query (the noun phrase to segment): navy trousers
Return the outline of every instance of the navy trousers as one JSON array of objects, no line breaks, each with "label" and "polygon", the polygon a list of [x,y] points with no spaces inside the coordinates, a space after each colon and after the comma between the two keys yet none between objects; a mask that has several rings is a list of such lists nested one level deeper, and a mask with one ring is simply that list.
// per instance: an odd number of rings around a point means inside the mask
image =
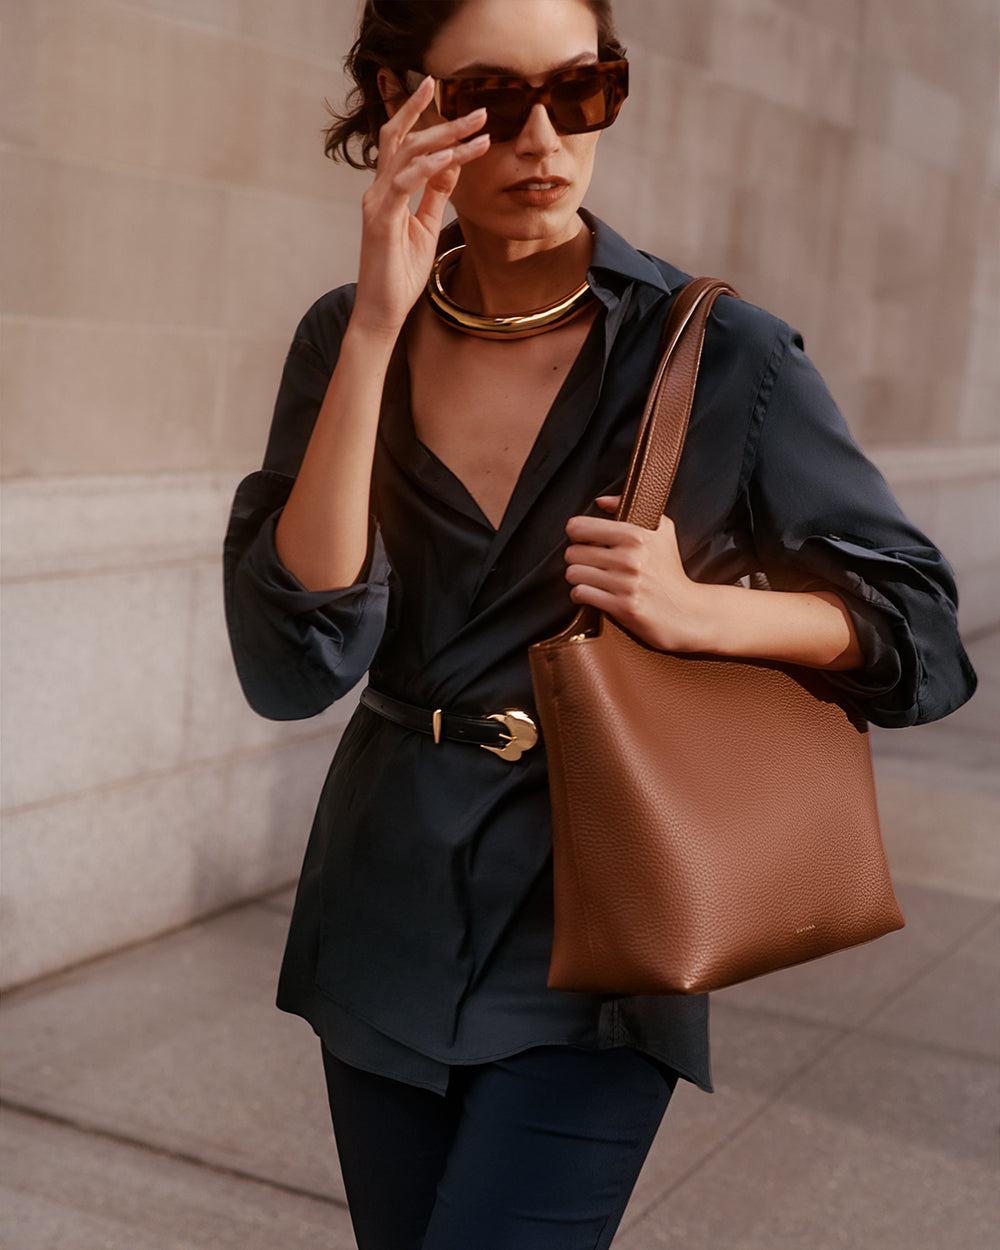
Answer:
[{"label": "navy trousers", "polygon": [[605,1250],[611,1242],[672,1093],[676,1075],[629,1048],[596,1051],[556,1046],[533,1049],[492,1063],[453,1069],[448,1092],[444,1096],[348,1066],[324,1050],[324,1065],[339,1157],[359,1250]]}]

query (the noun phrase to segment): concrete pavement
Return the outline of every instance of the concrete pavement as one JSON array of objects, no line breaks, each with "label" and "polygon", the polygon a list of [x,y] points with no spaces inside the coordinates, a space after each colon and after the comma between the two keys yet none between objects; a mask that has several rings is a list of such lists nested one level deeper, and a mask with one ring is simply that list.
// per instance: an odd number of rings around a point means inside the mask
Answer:
[{"label": "concrete pavement", "polygon": [[[997,1166],[1000,926],[1000,634],[970,647],[983,684],[970,706],[938,726],[874,735],[883,825],[907,927],[875,944],[717,994],[713,1018],[715,1097],[681,1085],[654,1146],[615,1244],[616,1250],[991,1250],[1000,1224]],[[0,1155],[0,1246],[13,1250],[280,1250],[302,1246],[344,1250],[354,1246],[328,1125],[317,1043],[306,1025],[273,1009],[274,982],[292,894],[287,889],[166,937],[11,992],[0,1010]]]}]

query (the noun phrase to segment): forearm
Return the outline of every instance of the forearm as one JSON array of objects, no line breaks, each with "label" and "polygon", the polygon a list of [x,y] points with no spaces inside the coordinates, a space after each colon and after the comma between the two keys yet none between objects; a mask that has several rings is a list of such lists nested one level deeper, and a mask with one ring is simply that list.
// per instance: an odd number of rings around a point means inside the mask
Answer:
[{"label": "forearm", "polygon": [[839,596],[831,591],[807,592],[772,592],[749,590],[736,586],[707,585],[690,583],[693,602],[692,617],[697,623],[690,635],[692,640],[701,637],[704,650],[720,655],[785,662],[827,670],[847,670],[863,666],[864,659],[851,618]]},{"label": "forearm", "polygon": [[339,589],[355,583],[367,553],[370,483],[383,386],[393,345],[392,336],[371,334],[349,325],[295,484],[275,530],[276,551],[283,565],[309,590]]}]

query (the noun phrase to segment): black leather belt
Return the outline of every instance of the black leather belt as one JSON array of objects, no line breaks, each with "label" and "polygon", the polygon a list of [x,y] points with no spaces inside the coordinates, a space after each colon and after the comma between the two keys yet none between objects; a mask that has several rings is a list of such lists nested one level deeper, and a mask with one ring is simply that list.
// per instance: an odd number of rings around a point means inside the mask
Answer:
[{"label": "black leather belt", "polygon": [[441,709],[424,709],[387,696],[367,686],[359,697],[362,704],[383,717],[405,727],[431,736],[437,744],[444,739],[479,746],[508,761],[514,761],[538,742],[538,731],[534,721],[528,714],[518,709],[509,709],[484,717],[474,717],[445,712]]}]

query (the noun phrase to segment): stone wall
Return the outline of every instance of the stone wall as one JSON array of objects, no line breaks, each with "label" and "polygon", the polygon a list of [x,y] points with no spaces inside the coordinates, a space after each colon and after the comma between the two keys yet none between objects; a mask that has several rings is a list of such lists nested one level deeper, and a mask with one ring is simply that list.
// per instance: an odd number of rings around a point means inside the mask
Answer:
[{"label": "stone wall", "polygon": [[[346,707],[307,722],[278,726],[256,719],[242,703],[227,654],[219,589],[218,548],[233,485],[259,461],[282,357],[298,316],[324,290],[355,275],[362,176],[322,159],[323,97],[338,98],[356,10],[347,0],[0,0],[0,148],[3,160],[2,323],[4,522],[4,983],[18,983],[175,926],[293,877],[313,804]],[[603,146],[589,205],[634,242],[697,272],[717,272],[798,326],[857,432],[914,516],[942,543],[960,570],[965,628],[980,631],[999,621],[997,483],[1000,478],[1000,148],[997,102],[997,8],[987,0],[618,0],[619,23],[633,62],[633,95]]]}]

